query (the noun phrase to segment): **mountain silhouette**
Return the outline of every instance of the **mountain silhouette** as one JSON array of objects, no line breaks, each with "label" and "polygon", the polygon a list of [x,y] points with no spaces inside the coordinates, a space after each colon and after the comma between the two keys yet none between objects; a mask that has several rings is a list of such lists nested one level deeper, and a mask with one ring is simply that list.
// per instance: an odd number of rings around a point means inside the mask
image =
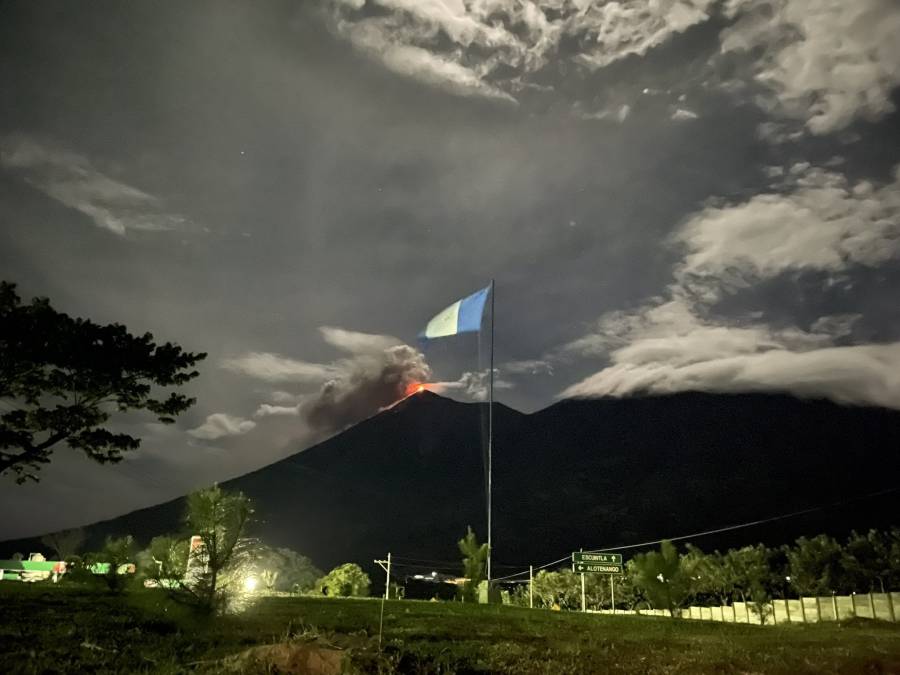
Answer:
[{"label": "mountain silhouette", "polygon": [[[900,412],[876,408],[847,407],[820,400],[802,400],[784,395],[683,393],[663,396],[564,400],[531,415],[494,404],[494,574],[560,558],[574,550],[628,545],[805,511],[810,511],[694,540],[703,549],[756,543],[785,544],[802,534],[845,534],[852,528],[886,527],[897,522],[900,503]],[[240,489],[254,500],[257,520],[252,531],[267,544],[290,547],[311,557],[322,568],[353,560],[367,566],[389,552],[444,570],[459,557],[455,543],[471,524],[482,541],[485,537],[485,494],[486,404],[461,403],[423,391],[311,448],[222,484],[225,489]],[[180,531],[184,497],[88,526],[88,546],[98,546],[107,535],[133,534],[142,544],[155,535]],[[3,553],[43,549],[37,539],[4,543]]]}]

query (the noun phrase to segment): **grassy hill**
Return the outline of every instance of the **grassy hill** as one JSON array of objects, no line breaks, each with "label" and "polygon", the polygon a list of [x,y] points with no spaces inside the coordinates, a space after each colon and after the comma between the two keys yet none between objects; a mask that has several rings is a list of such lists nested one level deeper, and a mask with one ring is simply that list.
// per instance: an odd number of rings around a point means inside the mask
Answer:
[{"label": "grassy hill", "polygon": [[271,651],[249,655],[246,650],[271,644],[336,663],[351,673],[491,673],[564,675],[568,673],[900,673],[900,627],[858,619],[852,623],[763,627],[649,617],[589,615],[507,607],[391,600],[386,604],[383,649],[379,651],[377,637],[380,601],[289,597],[260,599],[243,613],[207,623],[180,614],[155,591],[141,591],[121,597],[70,586],[0,584],[0,673],[84,672],[103,673],[148,672],[271,672]]}]

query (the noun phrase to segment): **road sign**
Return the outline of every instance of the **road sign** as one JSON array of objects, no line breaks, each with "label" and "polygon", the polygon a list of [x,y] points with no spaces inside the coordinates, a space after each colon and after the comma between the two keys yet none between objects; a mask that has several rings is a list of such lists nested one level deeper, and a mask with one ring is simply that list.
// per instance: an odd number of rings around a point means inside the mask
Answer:
[{"label": "road sign", "polygon": [[613,553],[575,552],[571,555],[574,563],[587,563],[608,564],[623,565],[623,558],[621,554]]},{"label": "road sign", "polygon": [[572,554],[573,568],[573,572],[578,573],[616,574],[618,575],[623,574],[624,570],[622,555],[613,553],[597,553],[575,552]]},{"label": "road sign", "polygon": [[573,571],[576,573],[590,573],[607,574],[620,575],[624,573],[622,565],[608,564],[577,563],[573,563]]}]

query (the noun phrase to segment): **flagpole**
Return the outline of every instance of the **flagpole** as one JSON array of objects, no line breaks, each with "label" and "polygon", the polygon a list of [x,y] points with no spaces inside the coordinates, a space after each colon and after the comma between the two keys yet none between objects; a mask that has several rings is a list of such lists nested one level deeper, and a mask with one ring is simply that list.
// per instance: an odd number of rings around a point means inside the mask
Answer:
[{"label": "flagpole", "polygon": [[490,287],[491,305],[490,349],[489,384],[489,428],[487,462],[487,540],[488,548],[486,572],[487,570],[488,592],[490,597],[491,573],[492,539],[492,456],[493,434],[493,402],[494,368],[494,300],[495,282],[492,278]]}]

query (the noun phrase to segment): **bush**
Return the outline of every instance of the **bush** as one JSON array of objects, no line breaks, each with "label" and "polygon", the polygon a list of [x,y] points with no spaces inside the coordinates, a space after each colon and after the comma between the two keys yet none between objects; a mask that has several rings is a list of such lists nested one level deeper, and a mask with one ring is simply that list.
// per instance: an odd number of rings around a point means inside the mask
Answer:
[{"label": "bush", "polygon": [[333,569],[324,577],[317,582],[316,586],[319,591],[331,597],[367,597],[369,594],[370,580],[368,576],[357,564],[347,563]]},{"label": "bush", "polygon": [[101,550],[86,555],[81,566],[83,572],[91,576],[81,576],[83,578],[104,583],[109,590],[115,592],[121,592],[134,581],[133,567],[136,557],[136,550],[133,538],[129,535],[118,538],[108,537],[104,546]]}]

